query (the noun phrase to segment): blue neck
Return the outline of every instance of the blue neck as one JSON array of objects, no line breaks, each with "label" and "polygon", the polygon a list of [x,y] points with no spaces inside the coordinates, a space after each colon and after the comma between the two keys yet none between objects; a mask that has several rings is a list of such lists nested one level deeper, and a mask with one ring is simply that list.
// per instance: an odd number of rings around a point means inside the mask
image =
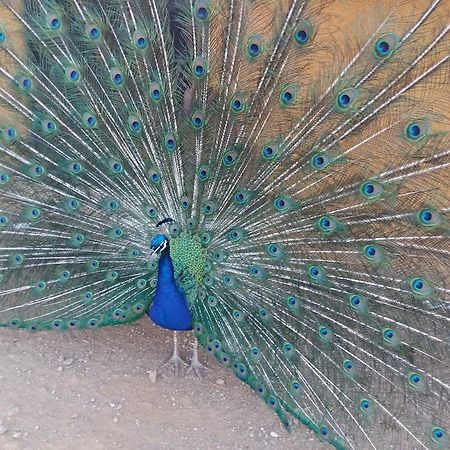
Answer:
[{"label": "blue neck", "polygon": [[164,328],[183,331],[192,329],[192,315],[189,309],[186,297],[183,290],[178,287],[175,280],[173,264],[168,246],[161,254],[158,265],[158,272],[156,292],[148,313],[147,313],[154,323]]}]

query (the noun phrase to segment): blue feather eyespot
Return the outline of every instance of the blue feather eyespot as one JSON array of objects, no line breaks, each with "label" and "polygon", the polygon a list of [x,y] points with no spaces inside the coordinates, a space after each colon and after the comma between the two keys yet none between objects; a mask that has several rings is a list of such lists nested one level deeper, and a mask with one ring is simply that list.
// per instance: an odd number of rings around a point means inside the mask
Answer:
[{"label": "blue feather eyespot", "polygon": [[122,228],[118,227],[114,227],[110,229],[107,232],[108,237],[115,239],[119,238],[124,236],[124,232]]},{"label": "blue feather eyespot", "polygon": [[353,378],[354,377],[357,375],[357,371],[355,366],[353,362],[351,360],[347,359],[343,361],[343,369],[345,373],[349,376]]},{"label": "blue feather eyespot", "polygon": [[443,428],[439,427],[432,427],[431,432],[431,439],[436,443],[443,446],[439,448],[445,448],[444,446],[448,444],[449,442],[449,438],[447,434]]},{"label": "blue feather eyespot", "polygon": [[197,56],[194,60],[192,66],[192,70],[194,77],[198,80],[203,79],[207,73],[207,63],[206,59],[201,56]]},{"label": "blue feather eyespot", "polygon": [[37,220],[41,215],[41,211],[39,208],[35,207],[27,209],[25,215],[26,219],[31,220]]},{"label": "blue feather eyespot", "polygon": [[83,304],[90,304],[93,298],[93,296],[92,292],[88,291],[81,295],[81,300]]},{"label": "blue feather eyespot", "polygon": [[30,176],[37,179],[37,178],[41,178],[46,172],[45,173],[45,169],[42,165],[38,164],[33,164],[30,166],[28,171]]},{"label": "blue feather eyespot", "polygon": [[70,174],[74,175],[78,175],[82,170],[82,165],[77,161],[72,161],[67,164],[67,168]]},{"label": "blue feather eyespot", "polygon": [[107,162],[108,167],[110,171],[113,174],[118,174],[123,173],[123,166],[121,162],[115,159],[109,159]]},{"label": "blue feather eyespot", "polygon": [[177,144],[177,141],[175,135],[171,132],[167,132],[164,137],[164,146],[169,152],[173,152],[176,148]]},{"label": "blue feather eyespot", "polygon": [[334,335],[331,329],[325,326],[321,326],[320,328],[319,326],[319,336],[322,340],[326,342],[330,342],[333,340],[334,336]]},{"label": "blue feather eyespot", "polygon": [[213,307],[217,306],[217,298],[213,296],[209,296],[207,300],[209,306]]},{"label": "blue feather eyespot", "polygon": [[3,129],[2,128],[1,135],[2,141],[6,144],[11,144],[18,140],[19,135],[15,127],[11,126],[8,126]]},{"label": "blue feather eyespot", "polygon": [[432,288],[428,281],[422,278],[417,277],[419,278],[413,278],[409,280],[409,284],[410,288],[411,289],[413,294],[419,297],[429,297],[433,292]]},{"label": "blue feather eyespot", "polygon": [[320,231],[326,234],[332,234],[336,231],[338,227],[338,223],[335,219],[330,216],[322,216],[316,222],[318,227]]},{"label": "blue feather eyespot", "polygon": [[210,2],[207,0],[197,0],[194,7],[195,9],[195,14],[197,18],[201,21],[206,21],[210,16]]},{"label": "blue feather eyespot", "polygon": [[234,165],[237,161],[238,157],[238,153],[236,150],[232,149],[226,152],[223,157],[223,164],[228,167],[230,167]]},{"label": "blue feather eyespot", "polygon": [[44,291],[46,287],[46,283],[43,281],[38,281],[40,282],[36,283],[35,288],[36,291],[40,292]]},{"label": "blue feather eyespot", "polygon": [[19,328],[21,326],[21,322],[20,319],[16,318],[12,318],[8,323],[8,326],[15,329]]},{"label": "blue feather eyespot", "polygon": [[76,233],[74,234],[73,234],[70,240],[71,244],[75,246],[81,246],[85,241],[85,235],[81,233]]},{"label": "blue feather eyespot", "polygon": [[267,278],[267,275],[264,269],[258,266],[252,266],[250,269],[250,273],[252,277],[259,280],[263,280]]},{"label": "blue feather eyespot", "polygon": [[231,98],[230,105],[233,112],[237,114],[243,111],[245,107],[245,100],[242,94],[238,93]]},{"label": "blue feather eyespot", "polygon": [[435,210],[430,208],[425,208],[420,210],[417,216],[419,224],[426,228],[431,229],[439,226],[443,224],[444,220],[442,214]]},{"label": "blue feather eyespot", "polygon": [[311,40],[313,36],[313,28],[310,22],[305,20],[301,20],[303,21],[300,21],[297,27],[294,31],[293,37],[295,41],[299,46],[303,46],[311,42]]},{"label": "blue feather eyespot", "polygon": [[360,190],[361,194],[367,198],[371,199],[375,199],[381,197],[384,192],[384,187],[379,183],[372,181],[366,181],[361,185]]},{"label": "blue feather eyespot", "polygon": [[145,215],[151,218],[155,218],[157,216],[158,212],[156,208],[152,205],[144,205],[143,207],[143,211]]},{"label": "blue feather eyespot", "polygon": [[110,77],[111,82],[114,87],[119,88],[123,87],[125,83],[125,76],[121,68],[117,66],[113,66],[109,71]]},{"label": "blue feather eyespot", "polygon": [[283,106],[291,106],[295,104],[296,99],[299,88],[297,85],[291,84],[286,86],[281,90],[280,97],[280,101]]},{"label": "blue feather eyespot", "polygon": [[6,39],[6,33],[4,31],[0,30],[0,45],[4,43]]},{"label": "blue feather eyespot", "polygon": [[65,269],[63,269],[58,273],[58,280],[61,282],[65,282],[70,279],[71,273],[69,270]]},{"label": "blue feather eyespot", "polygon": [[287,299],[287,305],[289,309],[293,311],[297,311],[299,308],[299,302],[297,298],[293,296],[289,296]]},{"label": "blue feather eyespot", "polygon": [[[236,280],[233,275],[227,274],[223,276],[222,281],[223,279],[224,284],[230,287],[234,287],[236,284]],[[234,311],[233,313],[233,317],[238,320],[242,318],[242,313],[238,312],[239,311]]]},{"label": "blue feather eyespot", "polygon": [[362,399],[360,402],[360,407],[363,412],[365,412],[370,408],[370,404],[369,400],[366,399]]},{"label": "blue feather eyespot", "polygon": [[97,41],[101,38],[102,34],[102,31],[99,25],[94,23],[87,23],[85,27],[85,33],[88,38],[93,41]]},{"label": "blue feather eyespot", "polygon": [[248,375],[248,371],[246,366],[242,363],[239,362],[235,368],[235,372],[238,377],[242,379],[243,378],[244,378]]},{"label": "blue feather eyespot", "polygon": [[237,310],[234,310],[232,313],[234,319],[238,321],[240,321],[244,320],[244,316],[243,313]]},{"label": "blue feather eyespot", "polygon": [[1,172],[0,172],[0,187],[1,185],[5,185],[10,181],[10,177],[7,173]]},{"label": "blue feather eyespot", "polygon": [[150,94],[150,98],[156,103],[157,103],[161,100],[163,91],[162,88],[161,84],[155,81],[150,84],[149,90]]},{"label": "blue feather eyespot", "polygon": [[78,68],[74,66],[70,66],[65,69],[66,79],[71,83],[76,83],[80,81],[81,79],[81,74]]},{"label": "blue feather eyespot", "polygon": [[351,107],[351,106],[357,97],[357,95],[358,91],[354,88],[347,88],[339,93],[337,97],[336,103],[338,108],[338,110],[345,110]]},{"label": "blue feather eyespot", "polygon": [[8,223],[9,221],[8,217],[4,215],[0,215],[0,228],[4,228]]},{"label": "blue feather eyespot", "polygon": [[267,390],[264,384],[262,383],[256,383],[255,388],[256,394],[261,398],[265,396],[267,392]]},{"label": "blue feather eyespot", "polygon": [[247,50],[248,56],[252,59],[256,59],[261,53],[263,49],[263,45],[262,38],[260,35],[253,35],[248,41],[247,46]]},{"label": "blue feather eyespot", "polygon": [[181,207],[184,209],[188,209],[190,206],[190,202],[188,197],[187,196],[183,196],[180,201]]},{"label": "blue feather eyespot", "polygon": [[288,357],[292,357],[295,356],[295,348],[291,343],[287,342],[286,341],[283,345],[283,350],[284,354]]},{"label": "blue feather eyespot", "polygon": [[82,124],[84,128],[92,129],[96,127],[97,125],[97,119],[96,115],[91,112],[84,112],[81,117],[82,117]]},{"label": "blue feather eyespot", "polygon": [[323,153],[316,153],[312,158],[311,157],[310,164],[314,169],[319,170],[323,170],[328,166],[331,164],[332,160],[330,156],[326,153],[321,152]]},{"label": "blue feather eyespot", "polygon": [[243,238],[244,234],[242,230],[237,228],[230,230],[228,234],[228,238],[233,242],[237,243],[238,242]]},{"label": "blue feather eyespot", "polygon": [[54,320],[53,320],[50,325],[52,330],[63,330],[64,328],[64,323],[62,320],[58,319]]},{"label": "blue feather eyespot", "polygon": [[381,329],[384,342],[389,345],[394,346],[399,346],[400,342],[399,338],[397,334],[393,329],[389,328],[383,328],[382,331]]},{"label": "blue feather eyespot", "polygon": [[421,119],[410,123],[406,126],[405,131],[405,135],[408,140],[413,141],[418,141],[424,138],[430,133],[431,129],[431,124],[427,120]]},{"label": "blue feather eyespot", "polygon": [[202,234],[201,232],[200,238],[201,242],[203,245],[207,245],[211,242],[212,236],[210,232],[203,232]]},{"label": "blue feather eyespot", "polygon": [[95,259],[93,259],[89,261],[86,266],[87,271],[90,272],[94,271],[98,269],[100,265],[99,261]]},{"label": "blue feather eyespot", "polygon": [[272,244],[268,244],[266,248],[268,255],[275,259],[281,259],[284,255],[284,253],[280,245],[279,245],[275,243],[270,243]]},{"label": "blue feather eyespot", "polygon": [[366,259],[370,262],[377,263],[381,263],[385,261],[384,252],[382,248],[378,246],[370,244],[363,247],[363,254]]},{"label": "blue feather eyespot", "polygon": [[275,159],[279,156],[280,152],[280,147],[279,143],[273,141],[268,143],[262,148],[261,152],[263,159],[267,161],[271,161]]},{"label": "blue feather eyespot", "polygon": [[27,76],[20,76],[16,81],[17,85],[22,92],[28,92],[32,89],[33,85],[33,81]]},{"label": "blue feather eyespot", "polygon": [[57,31],[61,30],[62,26],[62,22],[61,18],[56,15],[52,13],[48,13],[46,17],[46,23],[48,28],[52,31]]},{"label": "blue feather eyespot", "polygon": [[289,390],[292,396],[297,397],[301,394],[302,391],[300,383],[296,380],[295,380],[291,382]]},{"label": "blue feather eyespot", "polygon": [[220,262],[225,260],[226,258],[226,253],[222,250],[218,249],[220,250],[215,250],[212,254],[213,259],[217,262]]},{"label": "blue feather eyespot", "polygon": [[74,198],[70,198],[64,202],[65,209],[69,212],[71,212],[75,211],[79,208],[80,204],[80,202],[76,199]]},{"label": "blue feather eyespot", "polygon": [[18,267],[23,264],[24,260],[25,262],[25,258],[23,255],[19,254],[15,254],[10,257],[10,261],[13,267]]},{"label": "blue feather eyespot", "polygon": [[100,324],[99,320],[95,318],[90,318],[87,323],[87,327],[90,329],[96,329],[98,328]]},{"label": "blue feather eyespot", "polygon": [[260,308],[258,314],[260,319],[264,321],[268,321],[271,317],[271,316],[270,312],[266,309],[264,308]]},{"label": "blue feather eyespot", "polygon": [[202,165],[199,169],[197,174],[200,181],[204,181],[208,180],[210,173],[209,167],[206,165]]},{"label": "blue feather eyespot", "polygon": [[350,294],[348,298],[349,300],[349,304],[352,309],[358,313],[362,313],[367,312],[368,308],[366,299],[360,295],[356,294]]},{"label": "blue feather eyespot", "polygon": [[210,287],[214,285],[214,279],[210,274],[206,274],[203,278],[203,282],[205,286]]},{"label": "blue feather eyespot", "polygon": [[202,210],[205,215],[210,215],[214,213],[216,207],[215,203],[211,200],[206,200],[202,205]]},{"label": "blue feather eyespot", "polygon": [[285,212],[291,209],[292,203],[290,197],[282,195],[277,197],[273,200],[273,205],[278,212]]},{"label": "blue feather eyespot", "polygon": [[142,130],[142,123],[140,118],[136,115],[133,115],[133,114],[129,116],[127,121],[128,129],[133,135],[135,135],[139,134]]},{"label": "blue feather eyespot", "polygon": [[117,271],[113,270],[107,272],[105,277],[106,281],[111,282],[117,280],[118,276],[119,275]]},{"label": "blue feather eyespot", "polygon": [[142,31],[136,31],[133,36],[133,42],[136,48],[137,49],[141,51],[146,49],[148,46],[149,42],[148,37],[146,33]]},{"label": "blue feather eyespot", "polygon": [[250,195],[248,192],[244,191],[237,191],[234,196],[234,201],[239,204],[242,205],[244,205],[248,203],[250,199]]},{"label": "blue feather eyespot", "polygon": [[378,59],[383,59],[391,56],[398,46],[399,42],[399,39],[397,35],[393,33],[386,33],[381,36],[375,43],[374,49],[375,55]]},{"label": "blue feather eyespot", "polygon": [[161,177],[160,173],[157,169],[153,168],[150,168],[148,172],[148,178],[152,183],[156,184],[160,183],[161,179]]},{"label": "blue feather eyespot", "polygon": [[272,395],[268,398],[267,403],[271,409],[276,410],[279,406],[279,402],[275,396]]},{"label": "blue feather eyespot", "polygon": [[140,256],[140,252],[137,248],[131,247],[129,248],[127,248],[125,252],[125,256],[130,259],[135,259],[139,257]]},{"label": "blue feather eyespot", "polygon": [[261,352],[259,348],[255,347],[253,347],[250,352],[252,359],[257,360],[261,359]]},{"label": "blue feather eyespot", "polygon": [[427,386],[424,378],[419,374],[415,372],[410,372],[408,375],[408,380],[409,386],[413,388],[413,389],[422,393],[423,393],[427,390]]},{"label": "blue feather eyespot", "polygon": [[310,265],[307,267],[307,271],[309,280],[315,283],[326,283],[326,272],[324,268],[320,266],[314,265]]},{"label": "blue feather eyespot", "polygon": [[42,132],[46,134],[47,135],[53,134],[57,129],[57,125],[56,125],[55,121],[54,121],[50,119],[42,119],[40,123]]},{"label": "blue feather eyespot", "polygon": [[113,198],[107,198],[103,200],[102,205],[107,212],[111,213],[115,212],[119,209],[121,205],[119,201]]},{"label": "blue feather eyespot", "polygon": [[200,130],[203,128],[204,124],[204,116],[203,112],[199,111],[197,111],[192,115],[191,120],[191,124],[195,130]]}]

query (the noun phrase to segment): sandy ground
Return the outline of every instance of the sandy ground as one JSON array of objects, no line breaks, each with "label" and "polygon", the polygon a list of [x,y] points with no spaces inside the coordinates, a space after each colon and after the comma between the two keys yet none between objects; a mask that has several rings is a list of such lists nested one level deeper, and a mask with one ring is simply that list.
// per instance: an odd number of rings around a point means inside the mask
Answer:
[{"label": "sandy ground", "polygon": [[[299,449],[312,450],[330,448],[318,442],[312,432],[299,424],[290,435],[281,426],[277,418],[256,396],[250,389],[214,360],[208,357],[207,364],[211,369],[202,380],[190,375],[182,377],[159,377],[154,383],[151,374],[171,353],[172,334],[157,327],[145,318],[133,325],[105,328],[94,331],[54,332],[29,333],[24,331],[0,329],[0,446],[1,450],[123,449]],[[181,333],[179,339],[182,357],[190,358],[192,342],[189,334]],[[205,362],[206,356],[201,352],[201,360]]]}]

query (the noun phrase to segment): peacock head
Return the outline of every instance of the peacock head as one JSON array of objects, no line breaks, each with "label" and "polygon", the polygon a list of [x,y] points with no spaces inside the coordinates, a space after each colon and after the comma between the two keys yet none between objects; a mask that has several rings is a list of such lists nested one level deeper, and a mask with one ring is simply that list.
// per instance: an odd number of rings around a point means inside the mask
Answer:
[{"label": "peacock head", "polygon": [[153,253],[156,254],[163,252],[169,245],[169,241],[167,237],[163,234],[156,234],[152,239],[150,245],[151,250],[153,250]]}]

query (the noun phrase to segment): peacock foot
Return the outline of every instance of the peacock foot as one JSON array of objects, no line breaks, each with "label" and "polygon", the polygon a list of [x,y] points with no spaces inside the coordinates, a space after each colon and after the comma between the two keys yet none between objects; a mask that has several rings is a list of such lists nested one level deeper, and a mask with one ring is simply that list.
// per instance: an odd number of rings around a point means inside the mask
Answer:
[{"label": "peacock foot", "polygon": [[183,372],[184,368],[189,365],[179,356],[174,354],[163,364],[157,369],[157,376],[166,375],[170,375],[169,376],[173,374],[177,377]]},{"label": "peacock foot", "polygon": [[210,370],[207,366],[202,364],[198,359],[194,358],[193,358],[189,367],[187,368],[186,373],[187,374],[193,373],[194,374],[199,378],[203,378],[204,375]]}]

